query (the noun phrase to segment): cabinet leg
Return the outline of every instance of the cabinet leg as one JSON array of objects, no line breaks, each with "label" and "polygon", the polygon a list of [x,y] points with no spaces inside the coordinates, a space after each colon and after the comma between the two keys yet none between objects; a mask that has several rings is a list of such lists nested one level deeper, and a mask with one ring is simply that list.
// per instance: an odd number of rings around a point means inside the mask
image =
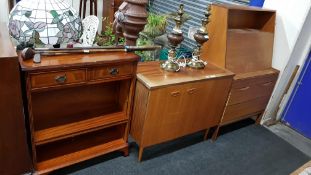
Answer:
[{"label": "cabinet leg", "polygon": [[220,127],[220,126],[219,124],[213,134],[212,139],[213,141],[217,141],[216,140],[218,136],[218,134]]},{"label": "cabinet leg", "polygon": [[262,114],[258,115],[258,117],[257,117],[255,122],[257,126],[258,125],[259,125],[262,119],[264,113],[260,113]]},{"label": "cabinet leg", "polygon": [[139,162],[141,162],[144,148],[140,146],[139,149],[138,158]]},{"label": "cabinet leg", "polygon": [[123,156],[126,157],[129,155],[129,147],[128,146],[124,148],[121,150],[123,152]]},{"label": "cabinet leg", "polygon": [[205,132],[204,139],[205,140],[209,139],[208,138],[209,130],[208,128]]}]

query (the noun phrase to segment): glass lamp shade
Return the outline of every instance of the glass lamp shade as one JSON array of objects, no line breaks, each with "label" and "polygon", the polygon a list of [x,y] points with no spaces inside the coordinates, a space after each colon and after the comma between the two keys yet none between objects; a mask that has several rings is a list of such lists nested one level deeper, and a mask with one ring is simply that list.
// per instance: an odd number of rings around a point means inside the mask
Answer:
[{"label": "glass lamp shade", "polygon": [[78,40],[81,35],[82,31],[82,25],[81,20],[74,9],[68,4],[62,0],[22,0],[14,7],[10,13],[9,20],[9,26],[10,35],[21,43],[44,44],[51,44],[51,45],[64,43],[69,42],[74,40]]}]

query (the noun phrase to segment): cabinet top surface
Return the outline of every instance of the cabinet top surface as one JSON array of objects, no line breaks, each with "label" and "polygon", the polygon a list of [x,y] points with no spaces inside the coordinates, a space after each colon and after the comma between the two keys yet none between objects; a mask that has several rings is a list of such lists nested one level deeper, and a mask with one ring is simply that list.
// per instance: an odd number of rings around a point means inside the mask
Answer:
[{"label": "cabinet top surface", "polygon": [[152,62],[148,62],[142,63],[138,63],[137,76],[138,81],[142,82],[148,89],[152,89],[170,85],[175,84],[181,84],[191,82],[211,79],[234,76],[234,74],[228,70],[217,67],[209,62],[207,65],[204,69],[200,69],[200,70],[188,68],[183,68],[178,72],[169,72],[165,71],[160,68],[160,64],[157,60]]},{"label": "cabinet top surface", "polygon": [[93,66],[107,64],[118,64],[124,62],[135,62],[139,60],[139,56],[133,53],[121,52],[107,52],[103,53],[81,54],[73,54],[53,56],[41,56],[41,63],[34,63],[32,59],[23,61],[21,57],[19,59],[21,66],[22,70],[25,71],[39,71],[51,69],[58,69],[75,67],[88,66]]},{"label": "cabinet top surface", "polygon": [[9,35],[8,28],[7,30],[7,25],[4,23],[0,23],[0,59],[3,58],[8,58],[17,57],[17,55],[14,47],[11,41],[11,37]]},{"label": "cabinet top surface", "polygon": [[238,5],[228,4],[213,4],[213,6],[216,6],[225,8],[231,10],[238,10],[253,11],[260,11],[271,12],[275,12],[275,10],[270,9],[266,9],[257,7],[247,6]]}]

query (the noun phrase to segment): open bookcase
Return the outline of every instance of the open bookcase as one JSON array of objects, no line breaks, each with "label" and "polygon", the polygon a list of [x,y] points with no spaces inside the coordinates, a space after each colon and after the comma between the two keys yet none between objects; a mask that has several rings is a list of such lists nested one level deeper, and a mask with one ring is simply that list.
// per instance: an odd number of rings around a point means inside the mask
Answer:
[{"label": "open bookcase", "polygon": [[[138,56],[130,53],[110,53],[108,57],[107,54],[78,55],[64,56],[43,57],[40,65],[35,65],[29,61],[20,61],[25,75],[27,90],[29,118],[32,142],[33,161],[38,174],[45,174],[57,169],[117,150],[123,151],[124,155],[128,156],[128,145],[127,141],[128,137],[130,109],[133,94],[133,90]],[[61,59],[66,59],[66,63],[59,64]]]}]

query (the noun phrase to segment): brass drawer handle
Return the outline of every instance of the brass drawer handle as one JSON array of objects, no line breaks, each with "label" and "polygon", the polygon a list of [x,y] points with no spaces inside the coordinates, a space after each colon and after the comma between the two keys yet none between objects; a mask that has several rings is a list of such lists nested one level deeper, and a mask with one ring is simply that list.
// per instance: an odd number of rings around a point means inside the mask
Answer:
[{"label": "brass drawer handle", "polygon": [[238,90],[243,91],[250,89],[249,88],[251,87],[248,86],[240,89]]},{"label": "brass drawer handle", "polygon": [[187,90],[188,94],[194,94],[197,89],[196,88],[192,88]]},{"label": "brass drawer handle", "polygon": [[265,86],[268,86],[272,84],[274,82],[268,82],[261,85]]},{"label": "brass drawer handle", "polygon": [[182,94],[178,91],[174,92],[171,92],[171,96],[173,97],[177,97],[181,95]]},{"label": "brass drawer handle", "polygon": [[60,75],[55,77],[55,80],[56,82],[61,84],[66,82],[67,79],[66,74],[64,75]]},{"label": "brass drawer handle", "polygon": [[111,68],[110,70],[109,68],[109,73],[114,76],[118,74],[119,72],[120,71],[116,68]]}]

